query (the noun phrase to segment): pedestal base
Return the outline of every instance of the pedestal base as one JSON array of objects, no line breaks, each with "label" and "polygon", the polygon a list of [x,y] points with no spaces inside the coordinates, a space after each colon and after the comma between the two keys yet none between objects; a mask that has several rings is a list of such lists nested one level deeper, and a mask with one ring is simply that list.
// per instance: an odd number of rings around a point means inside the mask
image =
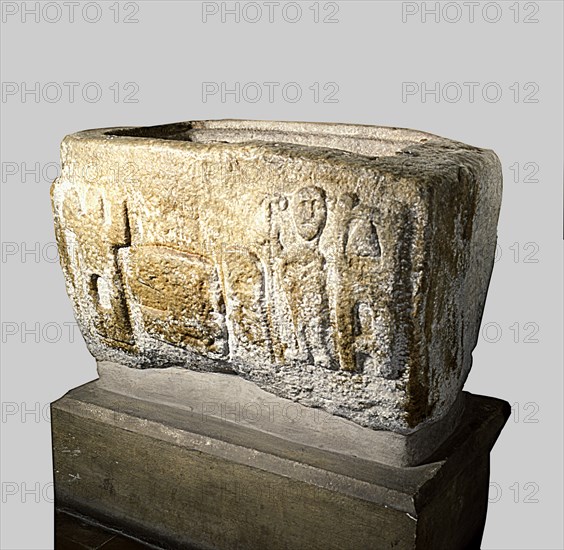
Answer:
[{"label": "pedestal base", "polygon": [[355,456],[353,447],[347,454],[318,449],[218,418],[202,417],[178,408],[111,392],[96,381],[74,390],[52,405],[52,421],[56,498],[57,507],[74,511],[164,548],[271,549],[418,549],[449,550],[479,547],[486,516],[488,497],[490,452],[511,411],[508,403],[492,398],[467,394],[463,414],[454,432],[423,466],[395,467]]}]

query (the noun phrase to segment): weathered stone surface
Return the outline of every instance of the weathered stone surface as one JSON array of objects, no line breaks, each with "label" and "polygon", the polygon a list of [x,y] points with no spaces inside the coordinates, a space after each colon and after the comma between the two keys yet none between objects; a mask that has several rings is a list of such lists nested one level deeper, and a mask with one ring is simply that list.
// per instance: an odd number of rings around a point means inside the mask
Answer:
[{"label": "weathered stone surface", "polygon": [[345,417],[364,426],[409,433],[445,416],[455,401],[469,371],[494,258],[501,193],[501,169],[495,153],[424,133],[401,129],[351,125],[242,121],[203,121],[148,128],[120,128],[86,131],[66,137],[62,145],[62,172],[51,188],[61,260],[79,326],[94,357],[141,368],[173,366],[237,373],[277,395]]}]

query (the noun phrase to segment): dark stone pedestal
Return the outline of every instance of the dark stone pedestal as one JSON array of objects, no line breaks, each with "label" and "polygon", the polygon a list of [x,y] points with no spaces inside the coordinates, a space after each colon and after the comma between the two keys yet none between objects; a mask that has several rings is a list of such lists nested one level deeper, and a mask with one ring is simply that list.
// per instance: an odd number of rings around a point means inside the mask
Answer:
[{"label": "dark stone pedestal", "polygon": [[489,479],[489,454],[511,411],[507,402],[466,393],[465,407],[456,430],[423,466],[396,467],[353,456],[318,449],[217,418],[202,418],[188,411],[108,391],[95,381],[72,391],[51,406],[56,494],[56,505],[165,548],[270,549],[340,549],[407,549],[452,550],[479,547],[487,511]]}]

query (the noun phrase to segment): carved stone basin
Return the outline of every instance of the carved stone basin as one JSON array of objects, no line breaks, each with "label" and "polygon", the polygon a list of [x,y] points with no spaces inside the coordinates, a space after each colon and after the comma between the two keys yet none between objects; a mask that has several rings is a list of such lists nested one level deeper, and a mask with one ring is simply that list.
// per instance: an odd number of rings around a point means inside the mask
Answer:
[{"label": "carved stone basin", "polygon": [[61,262],[79,326],[91,353],[99,360],[140,368],[175,366],[240,375],[272,393],[346,418],[364,426],[409,434],[446,416],[457,398],[470,369],[494,258],[501,193],[501,168],[495,153],[414,130],[356,125],[225,120],[189,122],[153,127],[91,130],[67,136],[62,144],[62,171],[51,190]]}]

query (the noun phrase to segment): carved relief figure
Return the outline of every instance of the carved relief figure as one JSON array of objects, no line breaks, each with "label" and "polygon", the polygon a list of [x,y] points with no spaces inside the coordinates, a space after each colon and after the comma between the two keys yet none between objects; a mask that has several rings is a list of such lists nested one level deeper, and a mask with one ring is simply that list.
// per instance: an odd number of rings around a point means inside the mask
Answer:
[{"label": "carved relief figure", "polygon": [[375,223],[375,213],[362,205],[357,195],[346,193],[339,198],[337,209],[338,224],[343,228],[340,251],[337,255],[337,260],[340,285],[336,302],[336,315],[338,330],[338,346],[341,368],[351,371],[362,371],[366,365],[374,363],[377,354],[382,345],[383,339],[379,332],[374,309],[376,300],[374,295],[378,285],[377,276],[378,270],[376,266],[381,256],[381,249]]},{"label": "carved relief figure", "polygon": [[325,192],[317,187],[307,187],[299,190],[293,197],[291,203],[291,213],[295,230],[298,236],[293,247],[283,254],[280,267],[282,284],[291,310],[293,325],[299,348],[299,359],[307,361],[326,368],[336,368],[336,363],[332,360],[329,309],[326,285],[326,259],[318,248],[319,238],[325,226],[327,215]]},{"label": "carved relief figure", "polygon": [[231,357],[235,358],[272,360],[271,345],[268,322],[265,290],[265,279],[262,264],[256,255],[246,250],[232,250],[225,253],[223,259],[223,268],[227,307],[227,318],[230,335],[230,343]]},{"label": "carved relief figure", "polygon": [[278,290],[282,287],[281,280],[281,259],[283,255],[284,247],[281,241],[281,235],[284,224],[282,217],[288,208],[288,199],[282,195],[276,194],[267,196],[261,203],[257,218],[257,239],[265,269],[265,278],[266,314],[270,337],[272,358],[275,363],[283,364],[288,356],[296,355],[297,343],[291,324],[288,320],[292,316],[285,296]]}]

